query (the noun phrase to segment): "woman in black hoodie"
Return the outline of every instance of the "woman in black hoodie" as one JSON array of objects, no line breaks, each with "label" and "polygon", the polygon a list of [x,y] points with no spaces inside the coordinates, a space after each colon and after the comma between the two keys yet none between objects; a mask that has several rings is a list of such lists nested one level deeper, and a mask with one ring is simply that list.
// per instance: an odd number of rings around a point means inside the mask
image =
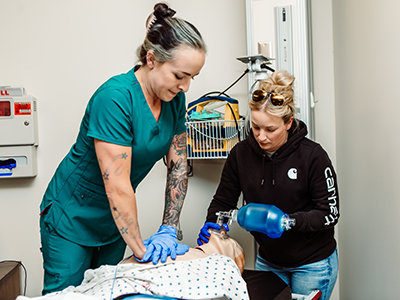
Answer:
[{"label": "woman in black hoodie", "polygon": [[308,294],[316,288],[322,292],[321,300],[329,299],[336,281],[338,270],[338,261],[334,229],[339,217],[339,201],[336,174],[328,155],[320,145],[308,139],[306,125],[294,117],[295,109],[293,98],[293,86],[294,77],[284,70],[277,70],[253,93],[253,97],[249,104],[251,111],[251,131],[247,139],[237,144],[232,150],[225,164],[219,186],[209,207],[206,222],[200,233],[198,243],[208,242],[208,227],[221,228],[214,223],[216,219],[215,213],[236,208],[239,196],[242,192],[246,203],[264,203],[276,206],[296,221],[295,226],[280,237],[275,239],[258,232],[251,232],[260,246],[256,264],[256,270],[272,271],[282,278],[291,288],[294,294]]}]

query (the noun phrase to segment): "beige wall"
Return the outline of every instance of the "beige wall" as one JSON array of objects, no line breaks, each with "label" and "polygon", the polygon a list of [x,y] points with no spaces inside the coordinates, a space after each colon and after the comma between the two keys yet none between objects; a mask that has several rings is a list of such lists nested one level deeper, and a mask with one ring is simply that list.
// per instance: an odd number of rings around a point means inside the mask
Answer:
[{"label": "beige wall", "polygon": [[398,180],[400,140],[397,136],[397,129],[400,104],[398,97],[400,59],[398,55],[400,19],[398,15],[400,2],[391,0],[368,0],[364,1],[352,0],[332,0],[333,14],[337,139],[337,163],[340,174],[339,185],[341,196],[340,250],[341,276],[341,299],[398,299],[398,293],[396,288],[400,280],[398,269],[400,261],[400,229],[398,222],[400,203],[400,196]]},{"label": "beige wall", "polygon": [[[335,102],[334,83],[333,31],[332,28],[333,24],[332,19],[332,7],[331,0],[311,0],[312,10],[311,18],[312,28],[312,43],[314,82],[315,120],[315,138],[317,142],[321,144],[328,153],[338,174],[339,179],[342,176],[337,167],[336,150],[337,141],[336,136]],[[343,299],[339,296],[341,287],[340,283],[341,273],[339,267],[339,277],[331,298],[333,300]],[[339,228],[341,225],[341,219],[335,230],[338,243],[339,253],[341,245],[340,242]]]}]

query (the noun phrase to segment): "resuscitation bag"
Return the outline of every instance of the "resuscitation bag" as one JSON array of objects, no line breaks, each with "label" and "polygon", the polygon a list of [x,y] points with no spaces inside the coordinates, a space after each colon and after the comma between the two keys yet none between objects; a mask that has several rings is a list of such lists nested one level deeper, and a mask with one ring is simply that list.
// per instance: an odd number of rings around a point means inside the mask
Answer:
[{"label": "resuscitation bag", "polygon": [[295,219],[292,219],[280,209],[273,205],[257,203],[250,203],[233,212],[232,219],[235,221],[243,228],[247,231],[254,231],[262,233],[267,235],[271,238],[279,238],[284,231],[288,230],[295,225]]}]

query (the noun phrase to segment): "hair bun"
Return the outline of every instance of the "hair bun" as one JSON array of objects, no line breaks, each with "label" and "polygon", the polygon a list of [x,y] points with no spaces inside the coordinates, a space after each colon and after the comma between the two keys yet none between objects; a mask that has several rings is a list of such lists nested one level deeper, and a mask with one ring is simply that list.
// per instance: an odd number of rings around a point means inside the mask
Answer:
[{"label": "hair bun", "polygon": [[154,13],[153,13],[157,19],[157,20],[161,20],[169,17],[173,17],[175,15],[176,11],[168,7],[168,5],[164,3],[157,3],[154,7]]},{"label": "hair bun", "polygon": [[273,83],[282,87],[289,88],[291,89],[294,81],[295,80],[294,76],[290,74],[287,70],[279,69],[281,70],[276,70],[276,71],[272,73],[271,77],[270,77]]}]

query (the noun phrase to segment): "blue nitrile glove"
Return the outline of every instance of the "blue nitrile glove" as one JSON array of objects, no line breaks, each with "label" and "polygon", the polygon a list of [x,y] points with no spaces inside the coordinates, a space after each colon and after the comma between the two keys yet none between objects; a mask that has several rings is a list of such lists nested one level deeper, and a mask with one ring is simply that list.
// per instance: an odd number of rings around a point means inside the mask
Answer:
[{"label": "blue nitrile glove", "polygon": [[[221,226],[215,223],[211,222],[208,222],[204,224],[204,225],[201,229],[199,234],[199,238],[197,240],[197,244],[200,246],[204,244],[202,243],[208,243],[210,235],[210,234],[208,231],[208,229],[212,228],[218,230],[222,229],[221,228]],[[229,231],[229,228],[227,224],[225,223],[224,222],[223,226],[226,231]]]},{"label": "blue nitrile glove", "polygon": [[155,265],[160,259],[163,264],[166,260],[169,255],[174,260],[176,259],[176,255],[181,255],[185,253],[189,250],[189,246],[182,244],[178,244],[177,239],[177,228],[169,225],[161,225],[157,233],[153,235],[148,239],[143,242],[147,250],[141,262],[152,261]]},{"label": "blue nitrile glove", "polygon": [[185,244],[179,243],[178,244],[176,250],[176,255],[182,255],[189,251],[189,246]]}]

